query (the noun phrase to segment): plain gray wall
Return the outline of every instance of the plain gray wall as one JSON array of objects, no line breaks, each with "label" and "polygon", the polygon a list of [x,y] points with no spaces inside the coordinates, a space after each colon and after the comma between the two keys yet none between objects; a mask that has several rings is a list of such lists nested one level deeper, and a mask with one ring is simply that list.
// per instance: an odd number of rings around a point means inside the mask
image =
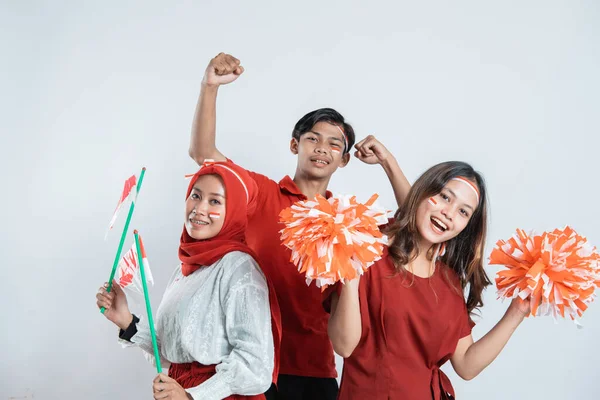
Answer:
[{"label": "plain gray wall", "polygon": [[[186,153],[192,117],[205,65],[221,50],[241,58],[247,73],[220,92],[218,107],[218,147],[236,162],[278,180],[285,174],[293,175],[296,159],[287,150],[293,124],[308,111],[325,106],[338,108],[356,128],[359,138],[373,133],[393,151],[411,181],[432,164],[453,159],[469,161],[486,176],[492,205],[487,255],[497,239],[507,238],[518,228],[545,230],[570,224],[593,243],[600,244],[598,171],[599,11],[598,1],[411,2],[407,1],[252,1],[177,2],[3,1],[0,11],[2,71],[0,76],[2,201],[2,331],[0,398],[71,399],[149,399],[153,370],[137,350],[121,350],[116,341],[116,330],[96,310],[94,297],[97,289],[108,277],[124,216],[106,242],[102,240],[124,179],[146,165],[148,170],[132,225],[143,233],[156,284],[151,292],[155,309],[176,262],[186,184],[183,175],[197,169]],[[526,319],[497,360],[475,380],[466,383],[450,373],[459,399],[560,399],[591,398],[600,394],[595,360],[599,359],[600,304],[594,303],[583,318],[583,331],[566,321],[555,325],[551,318]],[[365,201],[372,192],[381,193],[384,206],[394,208],[393,194],[382,171],[354,160],[331,181],[333,192],[356,194]],[[494,288],[489,288],[473,336],[480,337],[498,321],[508,304],[497,301]],[[492,278],[498,267],[487,268]]]}]

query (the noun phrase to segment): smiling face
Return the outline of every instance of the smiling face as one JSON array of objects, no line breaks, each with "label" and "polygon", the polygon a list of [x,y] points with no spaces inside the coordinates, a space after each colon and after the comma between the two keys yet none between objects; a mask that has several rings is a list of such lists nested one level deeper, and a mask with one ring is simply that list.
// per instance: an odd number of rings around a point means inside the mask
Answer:
[{"label": "smiling face", "polygon": [[463,178],[456,178],[449,181],[444,187],[441,192],[436,195],[422,201],[417,210],[416,220],[417,224],[417,228],[422,241],[421,245],[427,248],[434,244],[445,242],[450,240],[459,235],[466,227],[479,202],[476,186],[473,182],[467,181]]},{"label": "smiling face", "polygon": [[185,228],[190,237],[199,240],[209,239],[217,235],[221,230],[224,223],[226,212],[226,206],[225,189],[221,179],[218,175],[208,174],[206,175],[201,175],[195,183],[191,192],[185,204]]},{"label": "smiling face", "polygon": [[344,154],[345,142],[344,134],[339,126],[331,124],[327,122],[322,121],[316,123],[311,130],[301,135],[299,141],[293,138],[290,144],[290,148],[293,153],[298,155],[298,160],[297,171],[306,176],[314,178],[329,178],[337,168],[345,166],[349,160],[349,154]]}]

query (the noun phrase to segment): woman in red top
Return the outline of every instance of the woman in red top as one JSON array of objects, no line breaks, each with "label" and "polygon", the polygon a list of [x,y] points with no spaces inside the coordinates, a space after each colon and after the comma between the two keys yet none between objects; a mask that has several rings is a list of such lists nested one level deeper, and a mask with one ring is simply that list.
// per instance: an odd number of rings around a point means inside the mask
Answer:
[{"label": "woman in red top", "polygon": [[[449,359],[457,375],[467,380],[474,378],[494,360],[529,310],[527,305],[518,300],[513,301],[504,316],[489,333],[475,343],[471,335],[472,323],[468,315],[482,304],[482,291],[491,283],[483,268],[483,259],[487,219],[486,191],[483,179],[470,165],[460,162],[446,162],[432,167],[419,178],[411,189],[405,202],[386,231],[391,241],[382,259],[373,265],[363,277],[340,286],[331,297],[331,315],[328,330],[335,351],[345,358],[339,399],[388,399],[417,400],[454,398],[454,391],[447,376],[439,368]],[[468,291],[466,303],[463,294],[467,287]]]}]

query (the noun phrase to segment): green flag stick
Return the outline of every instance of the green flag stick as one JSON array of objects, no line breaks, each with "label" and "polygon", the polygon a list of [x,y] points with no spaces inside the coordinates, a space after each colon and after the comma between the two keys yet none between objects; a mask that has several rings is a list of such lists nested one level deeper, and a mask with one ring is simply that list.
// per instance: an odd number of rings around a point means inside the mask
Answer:
[{"label": "green flag stick", "polygon": [[152,311],[147,287],[147,283],[145,275],[145,270],[143,262],[143,254],[141,250],[140,242],[138,232],[137,230],[134,230],[134,234],[137,254],[138,262],[139,267],[140,271],[144,294],[146,307],[147,311],[149,325],[156,363],[157,372],[160,374],[162,370],[160,362],[160,358],[158,348],[155,329],[152,315]]},{"label": "green flag stick", "polygon": [[[124,244],[130,221],[132,217],[135,205],[135,200],[131,202],[131,203],[126,221],[123,230],[118,248],[113,265],[108,284],[107,292],[111,292],[113,281],[119,261],[120,261],[122,249]],[[147,168],[143,167],[137,184],[136,191],[136,200],[141,188],[142,182]],[[105,313],[105,309],[103,306],[101,309],[101,313]]]}]

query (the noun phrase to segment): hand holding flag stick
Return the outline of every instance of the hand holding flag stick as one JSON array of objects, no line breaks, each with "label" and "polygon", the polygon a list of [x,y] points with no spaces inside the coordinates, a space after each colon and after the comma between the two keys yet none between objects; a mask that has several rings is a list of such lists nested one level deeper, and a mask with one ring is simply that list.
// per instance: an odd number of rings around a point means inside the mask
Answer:
[{"label": "hand holding flag stick", "polygon": [[[116,255],[114,261],[108,284],[107,292],[111,292],[113,281],[117,268],[130,222],[132,217],[135,205],[135,197],[134,200],[131,202],[128,214],[122,233],[120,241]],[[112,220],[109,230],[113,224],[119,209],[128,194],[127,194],[132,188],[127,184],[131,181],[127,180],[125,186],[124,191],[122,195]],[[137,184],[135,196],[137,197],[141,188],[146,169],[143,167]],[[101,309],[101,313],[105,313],[105,309],[103,306]]]}]

